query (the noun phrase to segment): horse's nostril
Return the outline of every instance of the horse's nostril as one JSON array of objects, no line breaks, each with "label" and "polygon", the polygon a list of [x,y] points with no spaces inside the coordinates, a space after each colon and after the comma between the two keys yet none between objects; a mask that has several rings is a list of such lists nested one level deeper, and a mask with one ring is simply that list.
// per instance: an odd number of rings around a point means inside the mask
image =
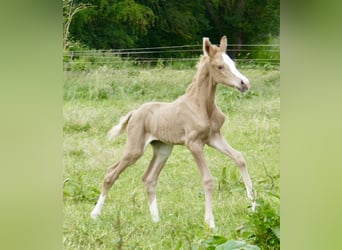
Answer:
[{"label": "horse's nostril", "polygon": [[241,79],[241,85],[245,85],[245,84]]}]

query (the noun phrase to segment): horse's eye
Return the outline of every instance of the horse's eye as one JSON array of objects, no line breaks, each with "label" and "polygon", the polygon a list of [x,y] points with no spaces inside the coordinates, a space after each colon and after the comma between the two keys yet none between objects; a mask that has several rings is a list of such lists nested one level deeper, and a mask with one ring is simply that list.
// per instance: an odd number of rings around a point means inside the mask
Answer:
[{"label": "horse's eye", "polygon": [[221,70],[225,67],[222,66],[218,66],[218,69]]}]

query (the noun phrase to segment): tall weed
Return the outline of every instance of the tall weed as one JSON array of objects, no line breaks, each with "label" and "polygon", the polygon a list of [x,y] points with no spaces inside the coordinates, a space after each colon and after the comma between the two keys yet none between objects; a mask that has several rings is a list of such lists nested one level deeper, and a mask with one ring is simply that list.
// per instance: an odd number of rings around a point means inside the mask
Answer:
[{"label": "tall weed", "polygon": [[247,220],[239,227],[237,231],[239,236],[250,241],[259,246],[263,249],[267,250],[271,250],[280,249],[280,214],[278,209],[272,204],[260,198],[256,200],[258,205],[256,212],[248,214]]}]

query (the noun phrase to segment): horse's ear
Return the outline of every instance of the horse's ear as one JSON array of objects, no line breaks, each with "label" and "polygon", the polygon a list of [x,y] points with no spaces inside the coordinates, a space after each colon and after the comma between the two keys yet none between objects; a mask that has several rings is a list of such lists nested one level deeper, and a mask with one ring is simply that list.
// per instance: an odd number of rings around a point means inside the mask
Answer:
[{"label": "horse's ear", "polygon": [[203,38],[203,54],[206,56],[211,56],[212,54],[212,45],[209,39],[210,38],[204,37]]},{"label": "horse's ear", "polygon": [[220,51],[226,53],[227,45],[227,40],[226,36],[224,36],[221,38],[220,45]]}]

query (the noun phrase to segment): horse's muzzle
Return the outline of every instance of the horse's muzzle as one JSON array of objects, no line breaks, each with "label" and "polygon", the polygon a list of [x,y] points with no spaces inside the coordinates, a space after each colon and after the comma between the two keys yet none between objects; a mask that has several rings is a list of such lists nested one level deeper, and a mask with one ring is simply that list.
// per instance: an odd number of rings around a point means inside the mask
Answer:
[{"label": "horse's muzzle", "polygon": [[237,88],[240,92],[244,92],[248,90],[250,85],[249,86],[249,82],[250,81],[246,80],[247,81],[241,80],[239,88],[238,86]]}]

